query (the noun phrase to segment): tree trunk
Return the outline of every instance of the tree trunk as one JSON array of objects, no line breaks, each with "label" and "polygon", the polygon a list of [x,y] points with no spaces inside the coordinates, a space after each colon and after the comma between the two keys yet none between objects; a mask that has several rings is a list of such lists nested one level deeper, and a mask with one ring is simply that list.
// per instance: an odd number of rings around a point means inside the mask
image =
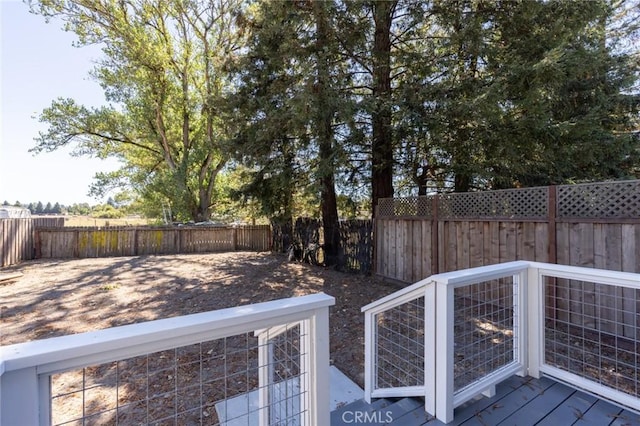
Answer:
[{"label": "tree trunk", "polygon": [[372,199],[372,217],[374,217],[377,204],[379,199],[393,197],[393,150],[391,120],[392,121],[391,102],[391,27],[393,16],[397,1],[375,1],[373,5],[375,29],[373,52],[373,87],[374,109],[372,113]]},{"label": "tree trunk", "polygon": [[319,150],[319,158],[318,177],[320,182],[321,200],[321,206],[324,240],[324,262],[326,266],[338,264],[340,251],[339,226],[334,178],[335,164],[333,157],[333,133],[332,122],[335,113],[331,98],[331,88],[328,52],[329,36],[328,20],[326,7],[327,3],[321,0],[316,0],[313,4],[314,15],[316,22],[316,55],[317,59],[316,68],[316,121]]}]

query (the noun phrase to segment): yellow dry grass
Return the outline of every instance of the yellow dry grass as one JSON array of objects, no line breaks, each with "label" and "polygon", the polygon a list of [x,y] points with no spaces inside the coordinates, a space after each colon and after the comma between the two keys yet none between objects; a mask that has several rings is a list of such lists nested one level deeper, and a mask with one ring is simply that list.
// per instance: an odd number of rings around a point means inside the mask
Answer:
[{"label": "yellow dry grass", "polygon": [[65,227],[91,227],[96,226],[96,227],[119,226],[140,226],[154,223],[150,220],[145,218],[133,217],[128,217],[116,219],[111,219],[95,218],[87,216],[65,216]]}]

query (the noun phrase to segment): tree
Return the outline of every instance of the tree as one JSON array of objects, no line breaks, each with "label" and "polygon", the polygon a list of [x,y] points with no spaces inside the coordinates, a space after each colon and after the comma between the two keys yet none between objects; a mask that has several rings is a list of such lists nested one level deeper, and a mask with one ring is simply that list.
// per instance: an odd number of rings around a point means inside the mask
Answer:
[{"label": "tree", "polygon": [[604,1],[580,2],[489,2],[461,0],[432,3],[429,15],[432,20],[424,29],[422,61],[415,61],[400,81],[401,101],[398,105],[400,152],[396,152],[406,182],[412,182],[423,195],[427,189],[466,191],[474,189],[540,185],[633,176],[638,160],[638,135],[633,133],[633,118],[638,112],[637,95],[633,95],[638,69],[628,56],[607,39],[604,23],[611,19],[613,9]]},{"label": "tree", "polygon": [[299,153],[304,152],[309,143],[302,111],[306,111],[306,103],[304,99],[303,77],[298,65],[293,65],[295,52],[306,51],[299,38],[293,36],[304,32],[306,23],[289,2],[261,2],[245,22],[248,34],[247,51],[236,69],[240,83],[235,96],[235,105],[240,131],[236,140],[234,152],[240,176],[244,182],[234,193],[236,198],[242,198],[247,203],[253,200],[259,201],[261,213],[269,218],[276,227],[291,226],[296,209],[295,201],[310,184],[305,166],[300,160]]},{"label": "tree", "polygon": [[107,97],[115,106],[88,109],[68,99],[58,99],[40,115],[40,120],[49,124],[48,130],[39,136],[34,152],[51,151],[71,143],[75,143],[75,154],[118,158],[123,164],[122,169],[114,173],[99,175],[98,185],[93,187],[94,192],[106,191],[112,186],[133,188],[144,197],[170,204],[179,217],[199,221],[208,219],[214,202],[216,178],[228,160],[226,147],[232,133],[224,108],[225,91],[230,84],[228,69],[242,45],[242,37],[235,23],[241,13],[241,0],[223,1],[179,1],[151,2],[143,0],[124,0],[116,2],[104,0],[43,0],[34,4],[33,10],[47,17],[56,16],[64,19],[67,29],[75,32],[79,38],[78,45],[101,43],[105,57],[92,74],[105,89]]},{"label": "tree", "polygon": [[340,239],[335,181],[336,163],[334,156],[335,149],[334,136],[334,121],[338,107],[337,102],[338,92],[333,86],[331,80],[336,74],[331,68],[331,64],[336,62],[336,48],[331,35],[329,2],[322,0],[313,0],[312,11],[315,24],[315,38],[314,43],[315,69],[314,100],[313,104],[315,131],[318,147],[318,158],[319,162],[317,173],[320,188],[321,208],[323,228],[325,264],[330,265],[338,264],[340,252]]},{"label": "tree", "polygon": [[[257,197],[261,200],[264,210],[279,222],[291,224],[294,207],[294,194],[302,192],[296,189],[304,185],[320,203],[320,211],[323,223],[325,264],[336,265],[339,254],[339,239],[335,179],[338,149],[335,138],[335,129],[342,97],[336,87],[342,79],[335,47],[334,24],[335,9],[332,2],[314,1],[307,3],[274,1],[261,3],[253,18],[250,49],[240,69],[244,84],[238,97],[243,102],[239,107],[246,122],[238,152],[250,174],[250,183],[243,188],[244,194]],[[303,158],[307,164],[298,163],[297,158]]]},{"label": "tree", "polygon": [[374,28],[374,39],[372,51],[372,92],[373,100],[372,121],[371,168],[373,217],[379,199],[393,197],[393,162],[392,115],[392,77],[391,73],[392,35],[391,30],[395,11],[398,5],[398,1],[374,1],[370,3],[373,10]]}]

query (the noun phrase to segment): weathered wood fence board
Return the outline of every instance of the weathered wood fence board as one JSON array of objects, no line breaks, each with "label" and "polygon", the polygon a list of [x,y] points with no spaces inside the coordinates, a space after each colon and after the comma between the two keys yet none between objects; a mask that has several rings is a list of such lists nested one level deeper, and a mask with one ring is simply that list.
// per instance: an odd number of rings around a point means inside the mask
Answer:
[{"label": "weathered wood fence board", "polygon": [[271,234],[270,225],[262,226],[230,227],[203,227],[199,226],[181,227],[130,227],[118,228],[114,227],[98,228],[36,228],[39,244],[39,256],[43,258],[82,258],[159,254],[198,253],[245,250],[265,251],[271,249]]},{"label": "weathered wood fence board", "polygon": [[0,219],[0,267],[8,266],[19,263],[23,261],[33,259],[35,252],[35,248],[34,229],[39,226],[64,226],[64,218],[48,218],[16,218]]},{"label": "weathered wood fence board", "polygon": [[18,219],[4,219],[0,220],[0,232],[1,236],[0,251],[0,264],[2,267],[18,263],[23,260],[31,258],[31,251],[33,247],[32,224],[31,219],[24,218]]}]

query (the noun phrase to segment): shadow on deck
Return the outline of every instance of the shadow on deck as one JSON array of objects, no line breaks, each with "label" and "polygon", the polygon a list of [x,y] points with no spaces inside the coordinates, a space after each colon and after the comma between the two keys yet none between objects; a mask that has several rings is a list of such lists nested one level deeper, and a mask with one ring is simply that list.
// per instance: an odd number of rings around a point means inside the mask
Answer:
[{"label": "shadow on deck", "polygon": [[[546,377],[539,379],[514,376],[497,386],[495,396],[471,401],[455,409],[454,421],[447,425],[478,425],[482,426],[505,425],[516,425],[520,426],[535,425],[561,426],[570,425],[603,425],[622,426],[640,425],[640,415],[624,409]],[[383,399],[373,401],[371,405],[361,400],[340,408],[332,413],[331,426],[354,425],[362,425],[375,426],[387,424],[398,426],[445,425],[424,412],[423,401],[417,398],[406,398],[397,400]]]}]

